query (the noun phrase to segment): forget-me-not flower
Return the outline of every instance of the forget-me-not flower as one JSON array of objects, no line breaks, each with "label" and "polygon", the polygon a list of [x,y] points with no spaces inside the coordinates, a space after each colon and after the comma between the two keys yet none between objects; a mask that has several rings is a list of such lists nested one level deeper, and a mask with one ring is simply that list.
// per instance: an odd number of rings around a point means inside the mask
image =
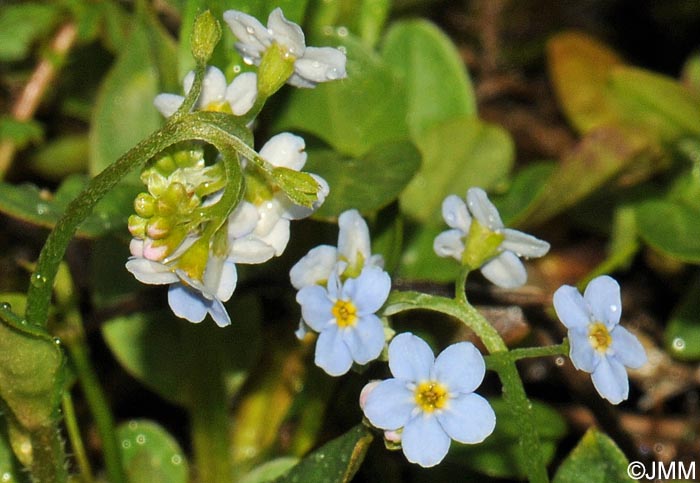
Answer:
[{"label": "forget-me-not flower", "polygon": [[239,41],[236,46],[246,62],[253,63],[259,65],[265,52],[272,44],[276,44],[284,49],[285,55],[294,59],[294,72],[286,82],[292,86],[309,88],[314,87],[317,83],[335,80],[346,77],[346,57],[344,53],[337,49],[329,47],[307,47],[305,43],[305,36],[300,26],[286,19],[279,7],[270,12],[266,29],[257,19],[240,11],[230,10],[224,12],[223,17]]},{"label": "forget-me-not flower", "polygon": [[385,344],[384,328],[379,317],[375,314],[385,302],[391,289],[391,281],[389,275],[378,267],[365,267],[357,278],[351,278],[342,283],[337,273],[332,273],[328,280],[327,286],[313,285],[302,288],[298,293],[296,299],[301,306],[303,321],[313,330],[319,333],[315,353],[315,363],[330,375],[339,376],[346,373],[351,367],[353,362],[365,364],[379,357]]},{"label": "forget-me-not flower", "polygon": [[463,264],[475,269],[480,267],[482,273],[489,281],[503,288],[515,288],[523,285],[527,279],[527,272],[519,257],[541,257],[548,252],[550,244],[517,230],[505,228],[497,209],[489,200],[484,190],[475,187],[468,190],[466,201],[455,195],[448,196],[442,203],[442,214],[445,222],[452,228],[439,234],[434,241],[434,250],[439,257],[451,257]]},{"label": "forget-me-not flower", "polygon": [[583,297],[575,287],[564,285],[554,293],[553,304],[558,317],[567,328],[570,345],[570,358],[575,367],[591,374],[593,384],[600,395],[615,405],[628,398],[629,382],[625,367],[636,369],[645,364],[647,360],[644,348],[635,336],[619,324],[621,313],[621,301],[619,284],[609,276],[599,276],[591,281],[586,288]]},{"label": "forget-me-not flower", "polygon": [[389,345],[389,365],[393,378],[382,381],[366,394],[363,406],[364,414],[371,424],[386,431],[401,430],[402,450],[409,461],[429,468],[442,461],[449,449],[452,440],[470,444],[479,443],[491,434],[495,427],[495,414],[487,400],[473,392],[481,383],[485,373],[485,362],[478,350],[470,342],[461,342],[449,346],[436,358],[427,343],[411,333],[403,333],[396,336]]}]

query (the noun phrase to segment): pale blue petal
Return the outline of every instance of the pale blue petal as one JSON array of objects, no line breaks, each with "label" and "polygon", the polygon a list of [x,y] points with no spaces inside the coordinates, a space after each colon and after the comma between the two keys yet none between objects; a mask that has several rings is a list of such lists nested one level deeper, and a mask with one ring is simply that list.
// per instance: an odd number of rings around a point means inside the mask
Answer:
[{"label": "pale blue petal", "polygon": [[467,206],[472,215],[477,219],[479,223],[493,231],[500,230],[504,226],[497,209],[491,202],[483,189],[474,187],[469,189],[467,193]]},{"label": "pale blue petal", "polygon": [[371,314],[377,312],[385,302],[391,289],[391,280],[388,274],[378,267],[365,267],[357,278],[353,279],[348,279],[342,289],[342,298],[352,300],[357,309],[359,315]]},{"label": "pale blue petal", "polygon": [[296,299],[301,306],[302,316],[305,322],[313,329],[318,332],[323,331],[334,318],[331,311],[334,304],[328,299],[327,294],[323,287],[315,285],[302,288],[297,294]]},{"label": "pale blue petal", "polygon": [[505,238],[501,244],[501,248],[514,252],[517,256],[535,258],[544,256],[550,250],[550,244],[533,236],[517,230],[509,229],[504,229],[503,232]]},{"label": "pale blue petal", "polygon": [[500,287],[508,289],[520,287],[525,284],[527,277],[527,273],[523,264],[513,252],[505,251],[481,267],[481,271],[485,278]]},{"label": "pale blue petal", "polygon": [[431,415],[419,414],[405,425],[402,435],[401,443],[404,454],[409,461],[418,464],[423,467],[431,467],[436,465],[442,461],[448,452],[451,440],[435,416]]},{"label": "pale blue petal", "polygon": [[433,368],[430,379],[439,381],[441,383],[446,385],[450,393],[469,393],[474,391],[481,383],[484,377],[485,371],[485,363],[483,357],[473,344],[468,342],[460,342],[449,346],[440,353],[436,359]]},{"label": "pale blue petal", "polygon": [[554,292],[553,299],[553,303],[556,314],[564,326],[570,329],[575,328],[585,329],[587,334],[588,324],[592,322],[590,313],[585,301],[580,293],[575,287],[567,285],[563,285]]},{"label": "pale blue petal", "polygon": [[644,365],[647,361],[646,351],[636,336],[623,327],[618,325],[611,331],[612,343],[611,347],[615,358],[625,366],[633,369],[637,369]]},{"label": "pale blue petal", "polygon": [[621,314],[621,300],[619,284],[612,278],[608,276],[599,276],[592,280],[585,289],[584,298],[595,320],[603,322],[609,330],[619,323]]},{"label": "pale blue petal", "polygon": [[371,391],[366,397],[363,410],[365,415],[372,425],[378,428],[386,430],[395,430],[401,428],[409,421],[412,412],[416,407],[414,393],[407,386],[405,381],[401,381],[397,379],[388,379],[381,382],[375,387]]},{"label": "pale blue petal", "polygon": [[460,262],[461,262],[463,254],[465,248],[463,239],[464,234],[461,230],[455,229],[451,229],[440,233],[435,239],[433,245],[434,252],[441,258],[451,257]]},{"label": "pale blue petal", "polygon": [[592,380],[595,387],[599,394],[613,404],[617,404],[628,398],[629,384],[628,377],[624,366],[619,362],[613,358],[607,357],[603,357],[595,370],[592,374]]},{"label": "pale blue petal", "polygon": [[204,298],[199,294],[187,288],[183,285],[179,283],[175,283],[169,287],[168,296],[168,302],[174,314],[191,322],[197,323],[202,321],[206,316],[208,308]]},{"label": "pale blue petal", "polygon": [[223,327],[227,326],[231,324],[231,320],[229,315],[225,307],[221,301],[216,299],[209,302],[208,311],[212,318],[219,327]]},{"label": "pale blue petal", "polygon": [[588,332],[586,328],[569,329],[570,358],[574,366],[578,369],[590,373],[594,371],[601,358],[601,357],[591,345],[589,339]]},{"label": "pale blue petal", "polygon": [[434,361],[434,355],[427,343],[420,338],[410,333],[406,332],[398,335],[392,340],[389,346],[389,365],[391,372],[395,378],[406,381],[419,382],[428,380]]},{"label": "pale blue petal", "polygon": [[385,344],[385,339],[383,327],[381,321],[376,315],[370,314],[360,317],[357,321],[354,327],[349,327],[344,329],[340,329],[343,335],[343,339],[349,348],[353,360],[359,364],[365,364],[379,357]]},{"label": "pale blue petal", "polygon": [[290,269],[290,279],[293,286],[297,290],[309,285],[326,283],[332,271],[337,260],[337,252],[336,248],[329,245],[321,245],[312,249]]},{"label": "pale blue petal", "polygon": [[444,200],[442,204],[442,215],[447,225],[454,229],[459,230],[462,234],[466,234],[469,230],[471,223],[471,217],[469,214],[465,201],[461,198],[455,195],[449,195]]},{"label": "pale blue petal", "polygon": [[147,284],[154,284],[159,285],[175,283],[179,281],[179,277],[174,273],[171,268],[162,263],[142,258],[131,257],[126,263],[126,269],[133,274],[136,279],[141,282]]},{"label": "pale blue petal", "polygon": [[462,394],[455,398],[450,399],[447,407],[436,415],[438,420],[449,437],[459,442],[470,444],[480,443],[492,433],[496,424],[496,416],[488,401],[478,394]]},{"label": "pale blue petal", "polygon": [[305,337],[308,332],[309,334],[309,328],[302,319],[300,319],[298,328],[294,333],[298,340],[303,340]]},{"label": "pale blue petal", "polygon": [[336,325],[331,325],[321,332],[317,341],[315,355],[315,361],[316,365],[332,376],[339,376],[344,374],[350,369],[353,361],[349,350],[342,337],[342,333]]}]

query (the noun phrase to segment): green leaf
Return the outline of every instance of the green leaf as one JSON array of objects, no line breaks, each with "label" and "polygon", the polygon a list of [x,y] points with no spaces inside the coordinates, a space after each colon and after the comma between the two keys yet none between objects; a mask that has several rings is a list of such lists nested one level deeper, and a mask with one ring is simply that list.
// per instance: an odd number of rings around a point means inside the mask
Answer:
[{"label": "green leaf", "polygon": [[[496,427],[493,433],[483,442],[477,445],[469,445],[453,444],[447,457],[448,461],[465,466],[475,471],[494,477],[503,478],[526,478],[526,466],[523,460],[523,455],[518,449],[518,444],[521,428],[520,422],[515,418],[501,398],[489,400],[496,414]],[[541,448],[544,454],[544,461],[549,464],[555,455],[558,441],[565,435],[567,430],[565,422],[562,416],[550,406],[543,403],[534,402],[531,414],[541,440]]]},{"label": "green leaf", "polygon": [[149,483],[154,482],[187,483],[189,475],[188,465],[183,451],[173,437],[159,425],[153,422],[145,420],[134,420],[121,424],[117,429],[117,438],[121,442],[122,458],[124,466],[126,470],[129,483]]},{"label": "green leaf", "polygon": [[60,348],[51,336],[40,327],[30,326],[13,311],[8,303],[10,299],[18,307],[16,302],[17,296],[13,294],[1,294],[0,299],[0,335],[0,396],[13,415],[16,421],[24,428],[31,431],[50,425],[56,417],[56,411],[60,401],[63,377],[63,355]]},{"label": "green leaf", "polygon": [[343,435],[329,442],[303,459],[286,474],[274,481],[278,483],[344,483],[349,482],[359,468],[365,456],[367,450],[373,438],[365,426],[358,425]]},{"label": "green leaf", "polygon": [[694,361],[700,360],[700,277],[697,277],[694,282],[689,288],[681,301],[675,309],[666,327],[664,334],[665,345],[670,354],[676,358],[681,360]]},{"label": "green leaf", "polygon": [[640,235],[645,242],[657,250],[673,258],[689,263],[700,264],[700,211],[676,202],[664,200],[649,200],[638,204],[636,211],[636,217]]},{"label": "green leaf", "polygon": [[[107,75],[98,95],[91,123],[90,142],[90,173],[94,176],[116,160],[128,150],[161,125],[161,116],[152,104],[155,96],[166,88],[173,87],[176,82],[175,63],[175,47],[171,40],[154,21],[142,15],[133,20],[133,28],[114,65]],[[134,173],[131,179],[136,180],[138,175]]]},{"label": "green leaf", "polygon": [[379,210],[396,199],[409,182],[420,166],[420,154],[409,142],[393,142],[373,147],[366,155],[353,159],[329,150],[313,151],[309,152],[309,159],[304,169],[319,175],[329,183],[330,193],[321,207],[314,216],[327,218],[336,217],[345,210],[354,208],[365,214]]},{"label": "green leaf", "polygon": [[78,135],[66,135],[44,145],[33,154],[28,164],[31,169],[45,178],[50,180],[59,181],[71,174],[85,171],[89,154],[89,142],[86,135],[82,134]]},{"label": "green leaf", "polygon": [[240,483],[267,483],[285,474],[285,473],[299,462],[299,458],[293,457],[279,457],[258,466],[245,475],[240,481]]},{"label": "green leaf", "polygon": [[476,103],[472,87],[463,62],[452,41],[436,25],[424,20],[410,20],[395,23],[386,35],[383,48],[383,57],[387,63],[395,68],[406,87],[407,105],[407,121],[414,139],[418,139],[418,135],[435,125],[455,117],[476,118]]},{"label": "green leaf", "polygon": [[33,44],[49,34],[60,18],[61,11],[58,5],[34,2],[26,2],[12,5],[5,5],[0,8],[0,62],[9,62],[21,60],[27,57]]},{"label": "green leaf", "polygon": [[461,117],[437,124],[420,136],[418,146],[423,156],[423,165],[401,196],[401,205],[404,212],[422,223],[441,224],[440,210],[442,202],[447,195],[454,194],[465,196],[468,188],[478,186],[487,190],[506,177],[512,166],[514,155],[514,147],[511,138],[503,128],[472,118]]},{"label": "green leaf", "polygon": [[234,296],[235,312],[231,313],[233,321],[231,326],[224,328],[216,327],[210,319],[198,326],[175,316],[166,310],[156,312],[140,313],[113,319],[103,325],[103,337],[117,359],[128,372],[147,386],[169,401],[191,408],[196,398],[193,394],[201,374],[198,365],[201,361],[201,349],[216,355],[220,364],[219,375],[213,373],[210,377],[223,377],[229,396],[233,396],[244,382],[247,372],[255,361],[260,350],[259,307],[255,299]]},{"label": "green leaf", "polygon": [[345,37],[327,37],[328,42],[334,45],[343,44],[347,51],[347,79],[320,84],[314,89],[297,89],[291,92],[289,99],[274,130],[302,130],[317,136],[342,154],[357,158],[365,154],[377,144],[400,140],[408,138],[408,128],[406,124],[404,88],[394,71],[375,54],[361,44],[359,40],[349,35]]},{"label": "green leaf", "polygon": [[5,422],[4,417],[0,417],[0,473],[3,483],[24,483],[28,481],[28,476],[22,468],[16,458],[12,450],[9,440],[8,431],[5,427]]},{"label": "green leaf", "polygon": [[556,163],[549,161],[542,161],[530,164],[517,172],[514,176],[506,193],[499,195],[492,196],[492,200],[499,212],[504,223],[510,226],[516,226],[525,221],[523,218],[528,212],[530,206],[543,191],[549,189],[547,181],[556,168]]},{"label": "green leaf", "polygon": [[43,138],[43,129],[40,124],[35,121],[19,121],[9,116],[0,116],[0,140],[10,140],[19,150],[32,143],[40,142]]},{"label": "green leaf", "polygon": [[409,224],[405,230],[405,247],[399,264],[398,273],[401,278],[416,280],[427,280],[446,283],[454,281],[462,267],[457,261],[451,258],[441,258],[436,255],[433,248],[433,243],[436,236],[443,231],[447,230],[448,226],[428,226],[416,224]]},{"label": "green leaf", "polygon": [[586,433],[578,444],[560,466],[554,478],[552,483],[628,483],[632,482],[627,473],[628,462],[624,454],[609,437],[595,429],[591,428]]}]

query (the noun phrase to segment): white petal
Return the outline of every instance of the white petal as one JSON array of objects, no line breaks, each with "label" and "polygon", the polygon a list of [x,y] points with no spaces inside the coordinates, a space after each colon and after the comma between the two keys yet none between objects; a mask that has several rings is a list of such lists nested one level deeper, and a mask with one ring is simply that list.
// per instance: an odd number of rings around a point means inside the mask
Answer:
[{"label": "white petal", "polygon": [[261,240],[274,248],[276,256],[280,256],[284,251],[288,243],[290,236],[290,221],[282,218],[281,217],[268,233],[267,235],[260,237]]},{"label": "white petal", "polygon": [[584,298],[595,320],[602,322],[610,330],[619,323],[621,312],[621,305],[620,286],[614,279],[608,276],[599,276],[592,280],[585,289]]},{"label": "white petal", "polygon": [[575,328],[587,329],[588,325],[592,322],[591,315],[583,297],[575,287],[567,285],[563,285],[556,290],[553,296],[553,303],[556,314],[565,327],[570,329]]},{"label": "white petal", "polygon": [[288,20],[284,16],[280,7],[278,7],[271,12],[268,18],[267,29],[277,43],[286,47],[289,52],[295,57],[299,57],[304,54],[305,46],[305,40],[303,32],[299,25]]},{"label": "white petal", "polygon": [[299,88],[315,88],[317,84],[314,82],[307,80],[300,75],[294,72],[291,77],[287,80],[287,84]]},{"label": "white petal", "polygon": [[[256,18],[242,12],[233,10],[228,10],[223,13],[223,18],[239,41],[241,45],[245,47],[245,54],[259,58],[261,53],[271,44],[272,39],[268,31]],[[235,46],[240,50],[239,45]]]},{"label": "white petal", "polygon": [[612,343],[611,347],[615,358],[627,367],[637,369],[644,365],[647,361],[646,351],[636,336],[623,327],[618,325],[611,331]]},{"label": "white petal", "polygon": [[[195,106],[200,109],[206,109],[212,103],[222,102],[224,100],[227,86],[226,79],[222,71],[215,67],[209,66],[206,70],[202,83],[201,91],[199,97]],[[183,83],[185,93],[188,94],[192,87],[195,75],[192,70],[186,76]]]},{"label": "white petal", "polygon": [[411,382],[421,382],[429,379],[432,366],[434,362],[434,355],[431,349],[425,341],[411,333],[406,332],[398,335],[392,340],[389,346],[389,366],[392,374],[395,378]]},{"label": "white petal", "polygon": [[174,273],[170,267],[161,263],[141,258],[130,258],[126,263],[127,270],[133,274],[136,279],[145,284],[154,284],[158,285],[175,283],[179,281],[178,276]]},{"label": "white petal", "polygon": [[448,405],[443,411],[437,414],[438,420],[449,437],[461,443],[472,444],[480,443],[493,433],[496,423],[496,415],[487,400],[477,394],[463,394],[449,400]]},{"label": "white petal", "polygon": [[[221,267],[219,275],[218,284],[215,293],[218,300],[225,302],[230,299],[237,285],[237,270],[234,262],[230,260],[225,260]],[[207,272],[206,270],[204,276],[206,284]],[[207,265],[207,270],[210,268]]]},{"label": "white petal", "polygon": [[516,288],[522,286],[527,281],[527,273],[523,264],[514,253],[506,251],[484,265],[481,269],[482,274],[489,280],[496,285],[507,289]]},{"label": "white petal", "polygon": [[418,464],[423,467],[431,467],[436,465],[441,462],[448,452],[451,440],[437,419],[434,415],[425,415],[421,414],[409,421],[404,428],[402,435],[402,448],[405,456],[410,462]]},{"label": "white petal", "polygon": [[179,95],[171,94],[167,93],[163,93],[156,96],[154,100],[154,105],[163,116],[168,117],[172,116],[179,108],[184,101],[184,97]]},{"label": "white petal", "polygon": [[287,132],[283,132],[274,136],[268,140],[259,152],[260,156],[276,167],[284,167],[298,171],[305,165],[307,158],[307,154],[305,151],[305,139]]},{"label": "white petal", "polygon": [[347,77],[346,68],[346,56],[340,50],[329,47],[307,47],[303,56],[296,60],[294,67],[297,74],[305,80],[315,83],[337,80]]},{"label": "white petal", "polygon": [[257,75],[252,72],[246,72],[240,74],[234,78],[233,82],[227,87],[225,96],[232,109],[233,114],[239,116],[246,114],[253,106],[257,98]]},{"label": "white petal", "polygon": [[249,236],[236,239],[229,244],[229,257],[234,263],[253,264],[260,264],[265,262],[275,256],[275,248],[255,236]]},{"label": "white petal", "polygon": [[371,256],[371,245],[368,227],[365,221],[361,216],[358,211],[353,209],[343,212],[338,219],[339,230],[338,241],[338,249],[339,255],[345,258],[353,268],[357,265],[358,259],[358,253],[365,261]]},{"label": "white petal", "polygon": [[490,201],[485,191],[480,188],[470,188],[467,193],[467,202],[468,208],[471,213],[479,222],[479,223],[493,231],[499,230],[504,226],[497,209]]},{"label": "white petal", "polygon": [[461,198],[455,195],[449,195],[444,200],[442,204],[442,216],[449,227],[460,230],[464,234],[468,233],[471,223],[471,217],[469,214],[465,201]]},{"label": "white petal", "polygon": [[435,360],[430,378],[446,385],[450,393],[472,393],[481,383],[485,374],[485,362],[483,357],[473,344],[468,342],[460,342],[449,346],[441,352]]},{"label": "white petal", "polygon": [[184,285],[178,283],[170,286],[168,293],[168,302],[174,314],[179,317],[195,323],[201,322],[205,318],[208,311],[206,300],[197,293],[185,287]]},{"label": "white petal", "polygon": [[464,235],[462,231],[458,229],[452,229],[440,233],[435,239],[433,243],[433,248],[436,254],[440,257],[451,257],[461,262],[465,247],[462,239]]},{"label": "white petal", "polygon": [[229,241],[246,236],[254,231],[260,219],[259,212],[253,204],[245,201],[240,202],[240,203],[229,217],[228,224],[228,237]]},{"label": "white petal", "polygon": [[290,278],[292,286],[298,290],[305,286],[325,283],[328,279],[331,272],[337,260],[337,252],[336,248],[328,245],[321,245],[314,248],[294,265],[290,271]]},{"label": "white petal", "polygon": [[550,244],[535,237],[517,230],[509,229],[504,229],[503,232],[505,239],[501,244],[501,248],[514,252],[517,256],[522,257],[536,258],[544,256],[549,250]]},{"label": "white petal", "polygon": [[592,380],[595,387],[599,394],[613,404],[617,404],[628,398],[629,386],[628,377],[623,365],[613,358],[604,357],[592,375]]}]

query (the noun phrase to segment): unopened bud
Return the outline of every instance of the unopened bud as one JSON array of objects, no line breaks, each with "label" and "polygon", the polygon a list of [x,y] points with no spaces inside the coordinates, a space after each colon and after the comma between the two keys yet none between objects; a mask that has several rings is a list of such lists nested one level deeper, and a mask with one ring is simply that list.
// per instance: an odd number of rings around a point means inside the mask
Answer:
[{"label": "unopened bud", "polygon": [[155,200],[150,194],[146,193],[141,193],[137,195],[134,201],[134,209],[138,215],[144,218],[149,218],[153,216],[155,211]]},{"label": "unopened bud", "polygon": [[267,98],[271,96],[284,85],[294,72],[294,65],[296,58],[283,46],[277,43],[274,43],[266,49],[263,55],[258,69],[257,82],[258,96],[262,98]]},{"label": "unopened bud", "polygon": [[198,16],[195,20],[194,26],[191,38],[191,42],[192,54],[196,61],[200,65],[205,65],[211,57],[216,46],[221,38],[222,32],[221,27],[219,23],[209,10],[207,10]]},{"label": "unopened bud", "polygon": [[132,236],[142,239],[145,238],[147,220],[137,215],[131,214],[128,219],[128,229]]},{"label": "unopened bud", "polygon": [[149,238],[156,240],[162,239],[168,236],[172,227],[172,222],[170,218],[160,217],[162,216],[158,216],[151,219],[148,223],[146,232]]}]

